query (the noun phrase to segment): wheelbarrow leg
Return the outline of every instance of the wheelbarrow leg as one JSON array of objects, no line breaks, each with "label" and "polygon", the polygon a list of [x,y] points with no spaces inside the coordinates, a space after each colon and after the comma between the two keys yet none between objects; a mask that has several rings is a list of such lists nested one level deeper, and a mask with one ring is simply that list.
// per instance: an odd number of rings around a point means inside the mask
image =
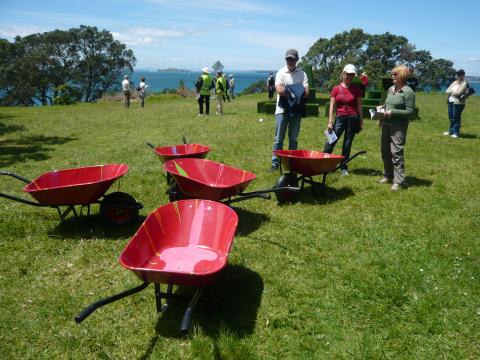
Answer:
[{"label": "wheelbarrow leg", "polygon": [[163,306],[161,310],[162,312],[166,312],[169,307],[171,303],[172,294],[173,290],[173,284],[168,284],[167,287],[167,291],[166,302]]},{"label": "wheelbarrow leg", "polygon": [[162,298],[160,284],[156,283],[155,282],[154,287],[156,301],[156,305],[157,313],[162,312]]},{"label": "wheelbarrow leg", "polygon": [[200,289],[197,289],[186,310],[183,317],[180,328],[180,331],[182,335],[186,335],[187,334],[191,324],[192,314],[195,307],[202,294],[203,290],[203,288],[198,288]]}]

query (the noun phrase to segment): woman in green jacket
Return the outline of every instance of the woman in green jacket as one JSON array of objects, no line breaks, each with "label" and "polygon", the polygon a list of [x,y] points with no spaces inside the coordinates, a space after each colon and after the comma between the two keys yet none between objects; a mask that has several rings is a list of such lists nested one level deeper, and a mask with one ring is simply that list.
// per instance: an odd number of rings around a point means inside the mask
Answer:
[{"label": "woman in green jacket", "polygon": [[405,184],[404,165],[404,149],[409,121],[413,116],[415,111],[415,94],[413,90],[405,84],[410,72],[406,66],[402,65],[394,68],[392,71],[393,86],[388,89],[387,96],[385,103],[385,111],[383,120],[380,124],[382,129],[381,140],[381,152],[384,165],[384,176],[379,183],[393,183],[391,190],[394,191],[401,189]]}]

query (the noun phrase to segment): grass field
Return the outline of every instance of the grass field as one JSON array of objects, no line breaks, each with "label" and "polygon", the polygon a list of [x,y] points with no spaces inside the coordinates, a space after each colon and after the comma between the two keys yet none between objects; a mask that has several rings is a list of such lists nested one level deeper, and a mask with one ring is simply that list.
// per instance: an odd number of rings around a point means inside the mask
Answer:
[{"label": "grass field", "polygon": [[[280,206],[274,201],[255,199],[234,204],[240,220],[228,266],[212,288],[213,315],[206,315],[200,303],[194,314],[192,331],[187,338],[180,338],[177,332],[184,305],[175,306],[162,317],[156,314],[153,285],[140,293],[101,308],[79,326],[74,322],[74,315],[91,302],[140,284],[134,274],[119,265],[117,258],[140,224],[116,230],[101,223],[96,205],[90,219],[79,224],[71,218],[62,225],[54,209],[33,207],[0,198],[0,359],[46,358],[99,359],[480,359],[480,172],[480,97],[470,98],[463,116],[461,139],[442,136],[448,124],[445,96],[417,94],[421,119],[410,123],[406,149],[407,190],[392,193],[388,186],[378,184],[382,167],[379,149],[379,130],[373,121],[365,121],[365,130],[356,137],[352,151],[367,150],[367,154],[352,161],[349,177],[328,176],[326,196],[314,197],[308,185],[295,204]],[[225,115],[198,118],[195,100],[170,98],[147,100],[144,110],[135,102],[129,110],[114,102],[38,108],[0,108],[0,167],[32,179],[52,169],[110,163],[127,163],[131,172],[121,180],[121,189],[143,203],[142,218],[168,200],[161,164],[144,141],[166,145],[180,143],[183,134],[191,141],[212,146],[208,158],[254,172],[258,177],[247,190],[272,187],[280,174],[268,174],[273,136],[273,116],[259,122],[255,103],[265,96],[243,96],[225,106]],[[323,150],[325,117],[302,119],[299,148]],[[22,197],[22,183],[6,177],[0,177],[0,191]]]}]

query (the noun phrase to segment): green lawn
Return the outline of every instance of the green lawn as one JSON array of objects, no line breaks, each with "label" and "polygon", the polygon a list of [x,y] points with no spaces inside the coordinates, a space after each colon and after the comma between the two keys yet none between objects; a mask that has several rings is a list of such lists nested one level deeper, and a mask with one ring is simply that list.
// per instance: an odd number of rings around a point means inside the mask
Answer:
[{"label": "green lawn", "polygon": [[[212,289],[213,316],[206,315],[200,303],[194,314],[191,336],[181,339],[177,332],[184,304],[172,307],[163,317],[156,314],[153,286],[135,295],[101,308],[79,326],[72,319],[82,308],[95,300],[141,284],[134,274],[118,265],[118,256],[139,225],[114,230],[100,222],[96,205],[90,220],[78,224],[71,218],[62,226],[55,209],[33,207],[0,198],[0,358],[150,359],[480,359],[480,248],[479,244],[480,208],[480,96],[469,99],[463,117],[462,138],[454,139],[442,135],[448,124],[445,95],[417,95],[421,119],[410,123],[406,149],[406,170],[409,189],[392,194],[388,186],[377,184],[382,167],[379,149],[379,130],[373,121],[365,120],[365,130],[354,140],[353,151],[368,150],[367,154],[352,161],[350,177],[327,176],[327,191],[324,197],[314,197],[308,185],[295,204],[280,206],[274,201],[256,199],[234,204],[240,220],[229,263]],[[144,110],[135,102],[128,111],[118,102],[37,108],[0,108],[0,167],[31,178],[53,169],[109,163],[127,163],[131,172],[121,180],[121,189],[143,203],[142,217],[168,201],[161,163],[144,141],[167,145],[181,142],[181,136],[213,147],[207,158],[254,172],[257,176],[247,190],[270,188],[280,175],[268,173],[273,137],[273,116],[257,115],[255,103],[266,95],[241,97],[225,106],[225,116],[197,117],[197,104],[191,99],[147,100]],[[299,148],[323,150],[325,117],[303,119]],[[23,184],[8,177],[0,177],[0,191],[21,196]]]}]

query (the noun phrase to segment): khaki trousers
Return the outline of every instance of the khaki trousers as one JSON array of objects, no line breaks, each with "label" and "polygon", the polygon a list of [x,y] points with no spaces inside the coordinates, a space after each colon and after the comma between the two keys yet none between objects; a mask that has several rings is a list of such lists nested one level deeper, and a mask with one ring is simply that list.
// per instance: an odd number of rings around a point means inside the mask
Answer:
[{"label": "khaki trousers", "polygon": [[406,141],[406,135],[408,127],[408,120],[400,120],[392,119],[392,121],[384,122],[382,123],[381,146],[381,153],[384,166],[384,177],[393,180],[393,183],[401,184],[405,182],[404,167],[404,148]]}]

